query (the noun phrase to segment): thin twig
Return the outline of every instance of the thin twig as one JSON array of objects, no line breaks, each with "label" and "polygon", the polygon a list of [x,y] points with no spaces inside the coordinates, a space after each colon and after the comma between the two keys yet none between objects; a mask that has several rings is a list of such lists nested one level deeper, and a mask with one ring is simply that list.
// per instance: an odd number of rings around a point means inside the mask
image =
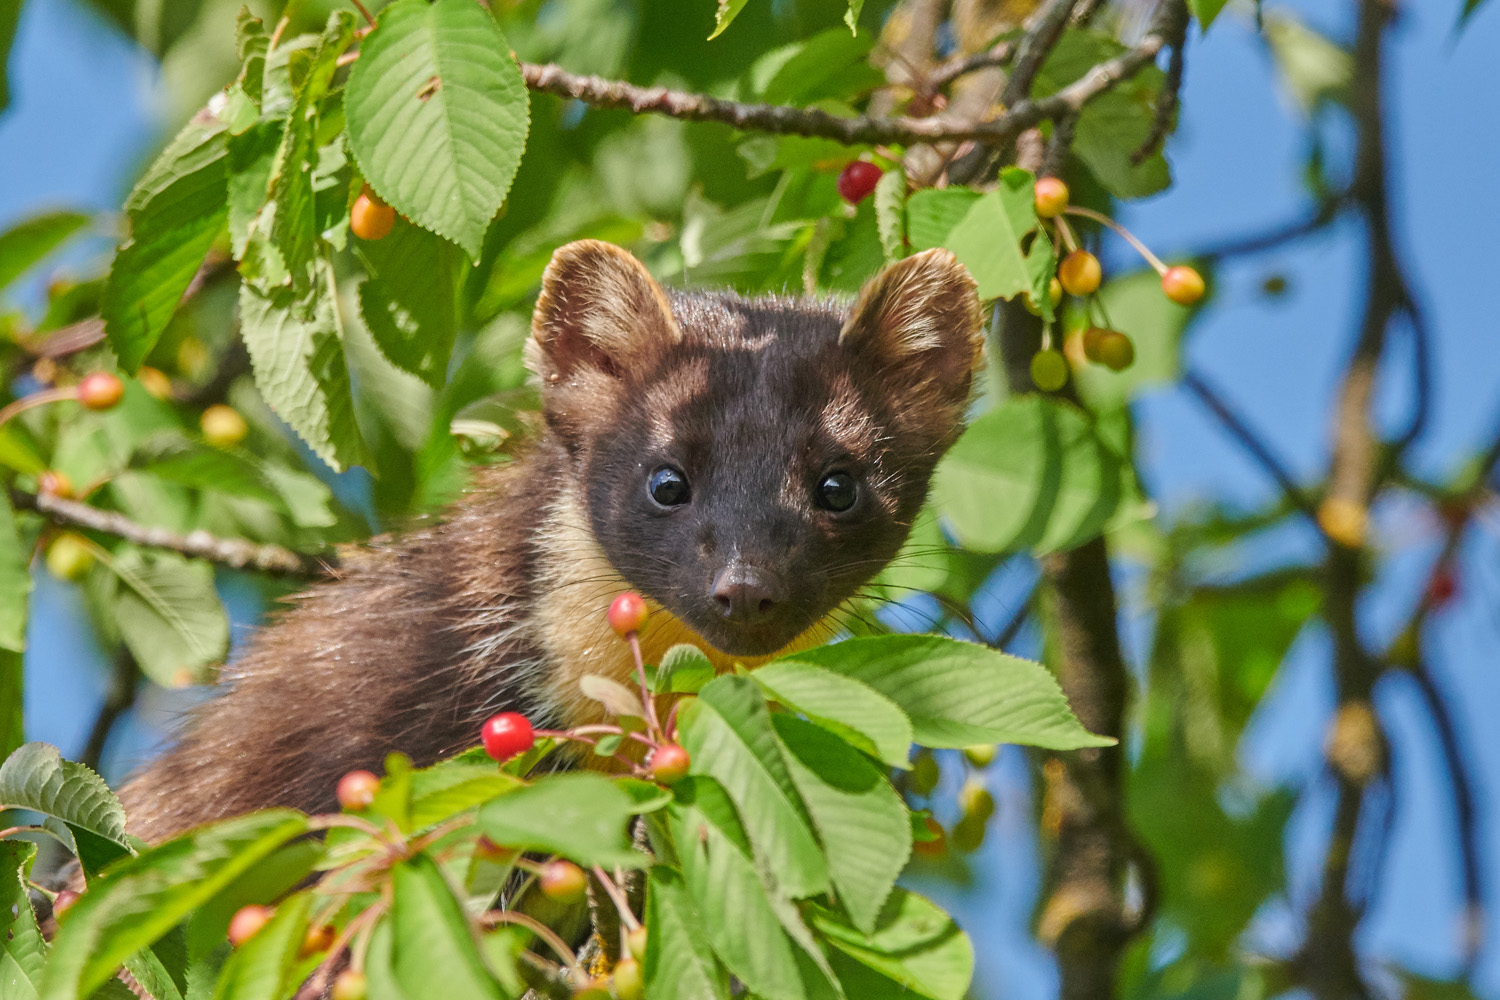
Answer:
[{"label": "thin twig", "polygon": [[1016,46],[1013,41],[1005,40],[986,50],[965,56],[956,57],[934,68],[926,82],[930,92],[941,89],[960,77],[984,69],[1003,66],[1009,62],[1015,53]]},{"label": "thin twig", "polygon": [[1151,130],[1146,139],[1131,155],[1131,163],[1139,165],[1160,150],[1173,125],[1179,103],[1185,65],[1185,43],[1188,20],[1185,8],[1181,8],[1181,17],[1176,18],[1173,32],[1168,41],[1170,56],[1162,87],[1157,99]]},{"label": "thin twig", "polygon": [[53,523],[95,531],[148,547],[163,549],[237,569],[248,569],[276,576],[322,578],[337,564],[337,556],[331,552],[320,555],[303,554],[274,544],[259,544],[237,539],[223,539],[201,530],[182,535],[157,527],[138,524],[121,514],[48,494],[30,494],[12,489],[10,496],[15,507],[37,511]]},{"label": "thin twig", "polygon": [[128,649],[122,646],[116,653],[109,687],[78,760],[95,771],[99,771],[104,750],[117,722],[135,703],[140,675],[139,665]]},{"label": "thin twig", "polygon": [[1316,524],[1317,514],[1315,507],[1295,481],[1285,465],[1273,452],[1268,443],[1231,409],[1219,393],[1208,385],[1201,376],[1189,369],[1184,371],[1181,377],[1182,384],[1214,415],[1246,451],[1250,453],[1277,484],[1290,502]]}]

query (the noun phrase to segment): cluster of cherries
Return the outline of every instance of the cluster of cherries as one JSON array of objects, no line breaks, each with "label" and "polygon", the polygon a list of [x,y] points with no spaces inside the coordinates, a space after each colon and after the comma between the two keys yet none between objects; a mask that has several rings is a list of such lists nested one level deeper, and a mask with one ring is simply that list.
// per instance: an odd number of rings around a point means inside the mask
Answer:
[{"label": "cluster of cherries", "polygon": [[[673,731],[675,711],[664,728],[658,724],[637,637],[649,614],[643,597],[628,591],[616,597],[607,614],[611,628],[630,644],[642,695],[649,716],[647,732],[628,732],[620,726],[583,726],[562,732],[535,728],[524,714],[506,711],[488,718],[481,727],[480,740],[488,756],[504,764],[534,749],[538,737],[596,743],[595,736],[614,733],[635,737],[651,747],[644,767],[620,758],[638,774],[669,786],[687,776],[692,762],[686,749],[665,734]],[[573,1000],[640,1000],[644,995],[644,978],[641,965],[645,956],[646,930],[626,906],[620,906],[626,952],[607,979],[580,980]],[[579,866],[562,858],[538,863],[480,837],[476,850],[485,856],[529,870],[543,896],[561,905],[576,905],[586,897],[589,878]],[[337,800],[344,811],[357,813],[371,807],[381,786],[380,778],[368,770],[354,770],[343,775],[337,786]],[[229,941],[238,948],[262,929],[275,914],[272,906],[248,905],[235,912],[228,927]],[[368,982],[362,970],[351,966],[334,977],[330,995],[335,1000],[365,1000]],[[298,956],[304,958],[329,951],[341,940],[332,925],[316,924],[307,931]],[[59,913],[77,899],[76,894],[60,893],[53,907]],[[604,890],[613,897],[618,894],[607,884]],[[601,881],[608,876],[596,869]]]},{"label": "cluster of cherries", "polygon": [[[1163,292],[1172,302],[1185,306],[1196,304],[1206,292],[1205,280],[1197,270],[1187,265],[1168,266],[1150,252],[1138,239],[1113,220],[1089,209],[1070,205],[1070,193],[1066,184],[1057,177],[1042,177],[1034,183],[1034,200],[1038,217],[1048,221],[1069,251],[1058,265],[1056,276],[1049,282],[1048,295],[1053,308],[1060,303],[1064,293],[1082,298],[1094,295],[1102,283],[1103,271],[1097,256],[1079,246],[1063,215],[1083,216],[1113,229],[1132,245],[1160,275]],[[1125,333],[1104,326],[1089,325],[1079,337],[1082,358],[1118,372],[1130,367],[1134,360],[1134,344]],[[851,205],[860,203],[874,191],[884,172],[875,163],[858,159],[844,166],[837,183],[839,194]],[[1055,391],[1067,384],[1070,364],[1061,351],[1046,345],[1031,358],[1030,373],[1035,386],[1045,391]],[[1041,311],[1028,293],[1025,304],[1034,312]]]}]

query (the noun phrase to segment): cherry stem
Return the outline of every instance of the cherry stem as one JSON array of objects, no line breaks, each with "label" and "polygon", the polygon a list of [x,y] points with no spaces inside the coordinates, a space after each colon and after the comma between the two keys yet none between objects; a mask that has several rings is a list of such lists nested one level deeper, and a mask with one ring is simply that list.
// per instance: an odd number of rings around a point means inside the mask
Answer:
[{"label": "cherry stem", "polygon": [[360,0],[351,0],[352,4],[366,20],[371,25],[375,24],[375,19],[366,5]]},{"label": "cherry stem", "polygon": [[20,413],[38,406],[61,401],[78,399],[76,386],[43,390],[13,401],[0,409],[0,427]]},{"label": "cherry stem", "polygon": [[1062,237],[1065,246],[1070,252],[1078,250],[1079,246],[1073,235],[1071,228],[1062,216],[1058,216],[1053,220],[1058,232]]},{"label": "cherry stem", "polygon": [[343,814],[326,814],[312,817],[309,823],[309,829],[316,830],[328,829],[335,827],[345,827],[357,830],[379,839],[384,831],[373,823],[362,818]]},{"label": "cherry stem", "polygon": [[644,667],[638,632],[633,630],[625,635],[633,657],[640,689],[641,698],[652,733],[658,739],[662,738],[662,731],[656,710],[655,698],[648,685]]},{"label": "cherry stem", "polygon": [[636,930],[641,926],[623,894],[601,866],[595,864],[592,870],[606,893],[613,902],[622,920],[631,931]]},{"label": "cherry stem", "polygon": [[1095,221],[1110,228],[1130,244],[1160,275],[1165,273],[1167,266],[1158,258],[1136,237],[1127,229],[1109,217],[1090,209],[1077,206],[1068,206],[1065,210],[1067,214],[1075,215]]},{"label": "cherry stem", "polygon": [[586,982],[589,978],[581,966],[576,956],[560,936],[540,922],[525,914],[512,910],[501,910],[488,911],[480,918],[483,923],[490,925],[503,923],[517,925],[530,930],[546,943],[570,969],[578,982]]},{"label": "cherry stem", "polygon": [[682,702],[680,699],[673,703],[670,709],[663,735],[663,740],[671,742],[676,742],[676,719]]},{"label": "cherry stem", "polygon": [[326,956],[319,964],[314,974],[308,981],[306,996],[319,997],[323,995],[337,959],[347,946],[350,939],[364,926],[372,922],[385,908],[384,902],[377,902],[367,908],[350,921],[335,939],[329,948]]}]

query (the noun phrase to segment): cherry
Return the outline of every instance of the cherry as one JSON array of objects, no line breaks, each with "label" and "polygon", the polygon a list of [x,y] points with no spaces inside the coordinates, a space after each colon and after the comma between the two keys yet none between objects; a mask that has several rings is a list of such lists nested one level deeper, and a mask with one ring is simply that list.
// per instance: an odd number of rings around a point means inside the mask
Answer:
[{"label": "cherry", "polygon": [[978,744],[967,747],[963,750],[965,758],[973,765],[980,768],[987,767],[996,758],[998,747],[993,744]]},{"label": "cherry", "polygon": [[664,743],[652,753],[649,764],[653,779],[665,785],[674,785],[688,774],[691,762],[690,755],[681,745],[674,743]]},{"label": "cherry", "polygon": [[525,716],[514,712],[504,712],[491,717],[482,725],[481,738],[486,752],[495,760],[503,762],[531,749],[535,741],[532,725]]},{"label": "cherry", "polygon": [[373,802],[380,785],[380,779],[368,770],[357,769],[349,771],[341,777],[337,785],[337,799],[341,808],[348,811],[358,811],[368,808]]},{"label": "cherry", "polygon": [[382,239],[389,234],[394,224],[395,214],[394,210],[376,196],[367,183],[354,203],[350,215],[350,228],[357,237],[369,241],[374,241]]},{"label": "cherry", "polygon": [[136,377],[147,393],[157,400],[166,401],[172,398],[172,390],[170,378],[157,368],[143,365],[137,372]]},{"label": "cherry", "polygon": [[1434,609],[1441,608],[1450,602],[1457,594],[1457,580],[1451,568],[1447,565],[1440,565],[1435,567],[1428,581],[1426,591],[1426,598],[1429,605]]},{"label": "cherry", "polygon": [[849,204],[858,204],[872,193],[885,172],[875,164],[864,161],[853,161],[845,166],[839,175],[837,187],[840,194]]},{"label": "cherry", "polygon": [[46,564],[49,571],[58,579],[75,582],[83,578],[93,566],[95,558],[92,548],[81,536],[71,532],[63,532],[58,535],[49,546],[46,556]]},{"label": "cherry", "polygon": [[334,926],[327,924],[311,925],[307,930],[298,952],[298,958],[306,958],[327,951],[332,945],[337,935]]},{"label": "cherry", "polygon": [[367,978],[363,972],[352,969],[346,969],[338,975],[334,981],[330,994],[331,1000],[365,1000],[367,993]]},{"label": "cherry", "polygon": [[1053,218],[1062,214],[1068,205],[1070,195],[1068,187],[1061,179],[1054,177],[1041,177],[1034,184],[1034,197],[1037,215],[1043,218]]},{"label": "cherry", "polygon": [[38,492],[44,494],[66,499],[74,496],[74,487],[70,477],[61,471],[48,469],[38,474]]},{"label": "cherry", "polygon": [[1105,328],[1090,326],[1082,332],[1082,343],[1085,357],[1090,361],[1097,363],[1102,363],[1099,347],[1102,338],[1110,331]]},{"label": "cherry", "polygon": [[569,861],[559,860],[545,864],[539,875],[539,884],[542,892],[551,900],[565,904],[577,903],[583,899],[587,888],[587,879],[581,868]]},{"label": "cherry", "polygon": [[622,637],[638,631],[647,619],[648,613],[645,602],[641,595],[633,591],[628,591],[616,596],[608,611],[608,621],[611,628]]},{"label": "cherry", "polygon": [[1072,252],[1059,264],[1058,277],[1063,288],[1070,294],[1077,296],[1085,296],[1097,290],[1102,280],[1102,269],[1098,258],[1088,251],[1079,249]]},{"label": "cherry", "polygon": [[91,373],[83,377],[77,385],[77,398],[84,407],[97,411],[108,410],[118,405],[124,394],[124,383],[115,374],[100,371]]},{"label": "cherry", "polygon": [[643,1000],[645,994],[643,974],[639,963],[636,959],[627,957],[618,962],[613,971],[612,979],[615,997],[619,1000]]},{"label": "cherry", "polygon": [[271,918],[274,912],[272,908],[261,905],[247,905],[236,911],[232,917],[228,926],[228,937],[231,944],[236,947],[241,946],[262,929]]},{"label": "cherry", "polygon": [[946,835],[942,826],[933,817],[929,816],[924,819],[926,827],[932,839],[913,842],[913,848],[917,853],[930,857],[940,857],[946,852]]},{"label": "cherry", "polygon": [[960,792],[958,802],[963,811],[963,817],[968,818],[972,817],[982,822],[988,820],[995,812],[995,803],[991,793],[982,781],[975,777],[965,783]]},{"label": "cherry", "polygon": [[232,407],[222,404],[215,404],[205,409],[200,418],[200,427],[205,439],[210,445],[223,449],[233,448],[244,440],[248,432],[248,426],[242,415]]},{"label": "cherry", "polygon": [[1366,508],[1354,501],[1339,497],[1329,496],[1319,506],[1317,517],[1319,526],[1329,539],[1347,548],[1358,548],[1364,544],[1368,522],[1368,512]]},{"label": "cherry", "polygon": [[1030,364],[1030,372],[1032,380],[1038,389],[1049,392],[1058,390],[1066,384],[1068,376],[1068,365],[1061,353],[1055,350],[1048,349],[1037,352],[1033,357]]},{"label": "cherry", "polygon": [[52,903],[52,909],[55,917],[60,917],[82,897],[78,891],[64,889],[58,892]]},{"label": "cherry", "polygon": [[1161,284],[1164,294],[1172,301],[1180,305],[1192,305],[1202,298],[1206,289],[1204,279],[1194,268],[1183,265],[1168,267],[1161,277]]},{"label": "cherry", "polygon": [[639,963],[645,961],[648,938],[648,933],[645,926],[641,925],[630,931],[627,936],[627,946],[630,953]]},{"label": "cherry", "polygon": [[1122,371],[1133,364],[1135,351],[1133,343],[1126,334],[1114,330],[1103,330],[1097,338],[1096,350],[1098,362],[1117,372]]}]

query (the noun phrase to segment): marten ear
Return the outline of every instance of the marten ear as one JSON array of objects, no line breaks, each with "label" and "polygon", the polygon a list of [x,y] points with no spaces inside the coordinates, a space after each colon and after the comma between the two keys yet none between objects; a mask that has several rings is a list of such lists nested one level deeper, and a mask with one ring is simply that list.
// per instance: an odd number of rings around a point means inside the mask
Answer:
[{"label": "marten ear", "polygon": [[914,397],[961,408],[967,401],[973,372],[979,362],[983,338],[979,303],[973,278],[952,253],[941,248],[928,250],[890,265],[864,286],[840,334],[840,343],[872,365],[880,378],[887,379]]},{"label": "marten ear", "polygon": [[647,363],[666,347],[681,340],[682,334],[673,318],[665,293],[638,260],[621,248],[598,240],[581,240],[563,246],[554,253],[542,277],[542,290],[534,313],[531,340],[526,349],[527,366],[546,384],[569,380],[576,374],[601,374],[616,378]]}]

